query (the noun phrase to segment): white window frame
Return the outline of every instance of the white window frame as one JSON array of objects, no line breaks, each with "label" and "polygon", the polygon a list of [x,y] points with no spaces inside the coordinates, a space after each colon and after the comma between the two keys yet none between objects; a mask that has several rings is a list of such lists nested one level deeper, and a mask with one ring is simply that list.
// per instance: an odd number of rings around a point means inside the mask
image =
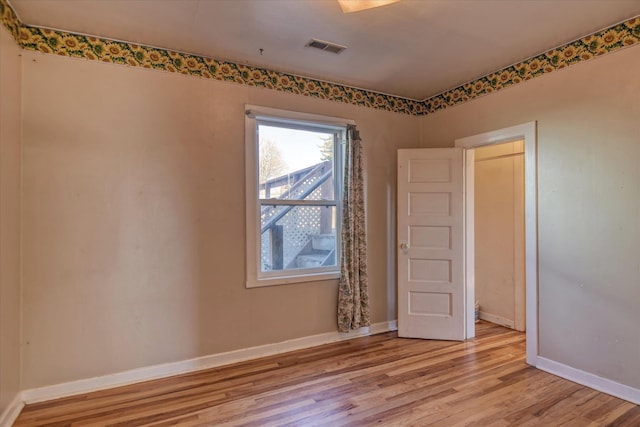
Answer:
[{"label": "white window frame", "polygon": [[[334,279],[340,278],[340,245],[342,189],[343,154],[336,155],[334,163],[336,186],[335,202],[337,218],[336,237],[337,246],[336,255],[336,266],[293,270],[281,270],[262,273],[260,263],[261,259],[260,248],[260,207],[258,189],[258,167],[259,156],[257,132],[258,122],[269,122],[285,124],[306,125],[317,129],[324,127],[330,130],[345,128],[349,125],[356,125],[353,120],[252,105],[246,104],[245,109],[245,166],[246,188],[246,257],[247,261],[246,274],[246,287],[249,288]],[[299,204],[305,206],[304,201],[282,201],[282,204],[291,205]],[[343,152],[343,144],[335,144],[334,153]]]}]

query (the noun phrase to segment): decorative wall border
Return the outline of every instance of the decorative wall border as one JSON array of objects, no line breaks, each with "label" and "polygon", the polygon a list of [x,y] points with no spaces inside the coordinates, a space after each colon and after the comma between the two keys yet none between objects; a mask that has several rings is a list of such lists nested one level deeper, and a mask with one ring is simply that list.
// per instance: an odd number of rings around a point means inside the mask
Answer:
[{"label": "decorative wall border", "polygon": [[0,14],[2,22],[23,49],[28,50],[131,66],[147,68],[258,87],[377,109],[419,116],[428,114],[454,106],[551,72],[609,53],[638,44],[640,40],[640,15],[620,23],[479,78],[421,101],[400,97],[246,65],[158,48],[24,25],[6,0],[0,0]]},{"label": "decorative wall border", "polygon": [[2,23],[12,35],[19,45],[19,30],[22,26],[21,22],[17,15],[10,5],[4,0],[0,0],[0,19]]},{"label": "decorative wall border", "polygon": [[265,88],[317,98],[412,115],[421,115],[424,107],[423,102],[323,81],[207,57],[125,42],[109,40],[104,38],[81,35],[60,31],[27,26],[22,23],[6,0],[0,0],[0,10],[3,22],[16,39],[22,49],[86,59],[146,68]]},{"label": "decorative wall border", "polygon": [[424,100],[424,107],[422,115],[429,114],[482,96],[557,70],[609,53],[638,44],[640,40],[640,16],[636,16],[623,22],[604,29],[582,38],[489,74],[467,83]]}]

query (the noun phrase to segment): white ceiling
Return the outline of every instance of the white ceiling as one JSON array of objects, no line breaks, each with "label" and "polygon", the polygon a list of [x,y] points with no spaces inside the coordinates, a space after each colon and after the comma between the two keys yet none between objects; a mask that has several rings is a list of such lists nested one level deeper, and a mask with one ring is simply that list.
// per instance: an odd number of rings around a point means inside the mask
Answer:
[{"label": "white ceiling", "polygon": [[[336,0],[9,0],[24,24],[58,29],[176,50],[273,69],[414,99],[423,99],[606,27],[640,14],[640,0],[406,0],[376,9],[343,15]],[[347,50],[338,55],[304,47],[311,37],[348,46]]]}]

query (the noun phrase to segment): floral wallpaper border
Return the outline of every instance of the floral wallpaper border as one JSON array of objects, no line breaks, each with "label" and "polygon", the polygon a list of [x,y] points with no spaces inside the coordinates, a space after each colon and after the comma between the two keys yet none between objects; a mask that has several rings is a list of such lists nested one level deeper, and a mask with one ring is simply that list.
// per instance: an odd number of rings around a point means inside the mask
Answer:
[{"label": "floral wallpaper border", "polygon": [[18,42],[19,30],[22,26],[21,22],[14,11],[8,3],[4,0],[0,0],[0,18],[3,24],[13,36],[16,41]]},{"label": "floral wallpaper border", "polygon": [[394,96],[241,64],[130,43],[122,42],[23,25],[6,0],[0,0],[0,14],[2,22],[23,49],[41,52],[159,70],[265,88],[383,110],[413,115],[425,115],[456,105],[580,62],[640,43],[640,15],[560,47],[546,52],[421,101]]},{"label": "floral wallpaper border", "polygon": [[525,60],[424,100],[424,108],[420,114],[429,114],[479,97],[557,70],[609,53],[638,44],[640,40],[640,15],[621,23],[602,30],[572,42]]},{"label": "floral wallpaper border", "polygon": [[0,11],[3,23],[15,37],[22,49],[54,54],[159,70],[217,80],[234,82],[246,85],[265,88],[356,105],[407,114],[418,115],[422,114],[424,106],[421,101],[388,95],[280,72],[194,55],[125,42],[113,41],[98,37],[93,37],[23,25],[6,0],[0,0]]}]

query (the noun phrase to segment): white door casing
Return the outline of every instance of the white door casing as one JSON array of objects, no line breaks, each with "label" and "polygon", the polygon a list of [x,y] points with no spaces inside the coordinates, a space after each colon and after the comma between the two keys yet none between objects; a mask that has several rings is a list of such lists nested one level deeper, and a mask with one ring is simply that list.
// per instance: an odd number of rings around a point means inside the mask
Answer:
[{"label": "white door casing", "polygon": [[538,362],[538,298],[537,193],[537,136],[536,121],[488,132],[455,140],[455,147],[459,147],[465,150],[465,163],[466,254],[465,258],[466,266],[466,288],[467,338],[473,337],[475,329],[473,324],[474,284],[473,272],[474,268],[474,228],[473,205],[474,193],[473,170],[473,150],[467,149],[486,145],[524,139],[524,176],[525,198],[525,261],[526,343],[527,363],[535,367]]},{"label": "white door casing", "polygon": [[398,331],[399,337],[451,340],[465,340],[464,238],[463,189],[463,157],[461,148],[439,148],[435,149],[403,149],[398,151]]}]

